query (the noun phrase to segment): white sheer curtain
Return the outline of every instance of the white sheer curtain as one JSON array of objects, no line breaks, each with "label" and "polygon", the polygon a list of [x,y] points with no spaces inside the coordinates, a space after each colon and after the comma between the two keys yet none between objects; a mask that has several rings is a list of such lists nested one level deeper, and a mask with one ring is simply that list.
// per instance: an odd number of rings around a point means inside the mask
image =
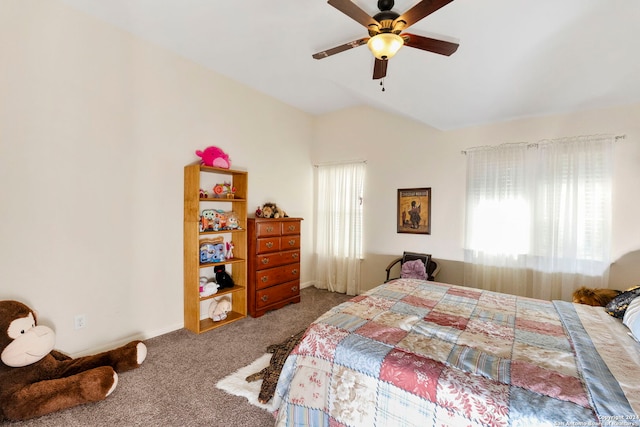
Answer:
[{"label": "white sheer curtain", "polygon": [[531,206],[527,196],[529,184],[525,167],[528,152],[526,144],[505,144],[498,147],[467,150],[467,192],[466,215],[465,264],[464,284],[495,291],[524,295],[531,293],[531,284],[526,281],[526,260],[524,256],[527,252],[530,244]]},{"label": "white sheer curtain", "polygon": [[316,170],[316,226],[314,276],[316,280],[315,286],[319,288],[354,295],[360,292],[360,266],[362,255],[362,223],[364,180],[366,166],[364,162],[338,164],[319,165]]},{"label": "white sheer curtain", "polygon": [[465,259],[465,284],[493,290],[544,299],[559,299],[570,300],[573,290],[579,286],[608,287],[608,269],[610,262],[611,188],[613,136],[588,136],[546,141],[535,144],[506,144],[495,147],[472,149],[467,152],[467,193]]}]

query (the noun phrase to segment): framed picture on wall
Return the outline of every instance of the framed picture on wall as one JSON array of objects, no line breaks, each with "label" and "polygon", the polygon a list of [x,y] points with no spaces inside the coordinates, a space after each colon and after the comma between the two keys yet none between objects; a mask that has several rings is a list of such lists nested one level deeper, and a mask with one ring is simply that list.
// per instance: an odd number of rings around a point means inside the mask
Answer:
[{"label": "framed picture on wall", "polygon": [[431,188],[415,188],[411,189],[397,189],[397,233],[426,234],[431,234]]}]

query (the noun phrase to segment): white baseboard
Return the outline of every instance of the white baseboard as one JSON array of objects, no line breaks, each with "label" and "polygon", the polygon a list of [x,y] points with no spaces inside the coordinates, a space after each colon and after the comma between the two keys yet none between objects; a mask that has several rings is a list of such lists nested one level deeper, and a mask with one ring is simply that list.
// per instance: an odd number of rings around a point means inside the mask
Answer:
[{"label": "white baseboard", "polygon": [[300,289],[303,289],[314,286],[314,282],[312,281],[307,281],[309,282],[301,283],[300,285]]},{"label": "white baseboard", "polygon": [[171,332],[184,328],[184,323],[179,324],[176,324],[152,331],[136,333],[126,337],[90,350],[85,350],[75,353],[69,354],[70,357],[75,358],[99,353],[117,348],[135,340],[147,340]]},{"label": "white baseboard", "polygon": [[[135,340],[146,340],[184,328],[184,323],[180,323],[151,331],[137,333],[105,345],[89,350],[85,350],[68,355],[73,358],[81,357],[98,353],[116,348]],[[314,286],[315,282],[311,281],[300,284],[300,289],[302,289]]]}]

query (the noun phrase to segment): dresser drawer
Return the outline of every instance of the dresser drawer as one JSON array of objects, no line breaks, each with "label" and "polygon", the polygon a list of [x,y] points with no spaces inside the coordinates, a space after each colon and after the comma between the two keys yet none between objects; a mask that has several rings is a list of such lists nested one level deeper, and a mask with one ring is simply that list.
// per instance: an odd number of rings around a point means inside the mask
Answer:
[{"label": "dresser drawer", "polygon": [[292,251],[287,251],[275,253],[269,253],[256,256],[256,270],[263,270],[263,269],[275,267],[287,264],[296,263],[300,262],[300,250],[294,250]]},{"label": "dresser drawer", "polygon": [[256,253],[259,254],[271,252],[276,252],[281,250],[281,237],[266,237],[264,238],[258,238],[256,242]]},{"label": "dresser drawer", "polygon": [[256,272],[256,282],[255,280],[256,289],[262,289],[281,283],[295,280],[299,280],[300,274],[300,264],[296,263],[270,269],[260,270]]},{"label": "dresser drawer", "polygon": [[296,280],[278,285],[270,288],[257,291],[256,305],[258,309],[262,308],[267,306],[287,299],[299,295],[299,280]]},{"label": "dresser drawer", "polygon": [[280,236],[281,232],[281,228],[282,226],[280,221],[266,221],[262,222],[256,222],[256,228],[255,232],[257,237]]},{"label": "dresser drawer", "polygon": [[287,236],[282,236],[280,246],[281,250],[286,251],[284,250],[299,249],[300,247],[300,235],[289,235]]},{"label": "dresser drawer", "polygon": [[301,234],[300,225],[301,225],[300,221],[282,221],[281,234],[284,235],[297,235]]}]

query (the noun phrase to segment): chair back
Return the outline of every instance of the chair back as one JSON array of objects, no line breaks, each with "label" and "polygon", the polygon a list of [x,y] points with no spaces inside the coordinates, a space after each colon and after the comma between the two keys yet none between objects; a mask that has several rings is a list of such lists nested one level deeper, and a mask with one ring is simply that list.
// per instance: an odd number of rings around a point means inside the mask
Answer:
[{"label": "chair back", "polygon": [[431,258],[431,254],[418,253],[414,252],[408,252],[406,250],[403,254],[401,263],[404,264],[405,262],[415,260],[417,259],[422,260],[426,267]]},{"label": "chair back", "polygon": [[438,264],[431,259],[431,254],[404,251],[402,256],[401,265],[408,261],[417,260],[421,260],[425,265],[426,272],[428,280],[434,280],[436,270],[438,270]]},{"label": "chair back", "polygon": [[431,254],[404,251],[402,257],[395,258],[386,268],[386,278],[385,283],[392,279],[390,276],[392,268],[399,262],[402,272],[402,265],[406,262],[416,260],[420,260],[425,265],[425,269],[427,280],[433,281],[440,270],[438,263],[432,259]]}]

